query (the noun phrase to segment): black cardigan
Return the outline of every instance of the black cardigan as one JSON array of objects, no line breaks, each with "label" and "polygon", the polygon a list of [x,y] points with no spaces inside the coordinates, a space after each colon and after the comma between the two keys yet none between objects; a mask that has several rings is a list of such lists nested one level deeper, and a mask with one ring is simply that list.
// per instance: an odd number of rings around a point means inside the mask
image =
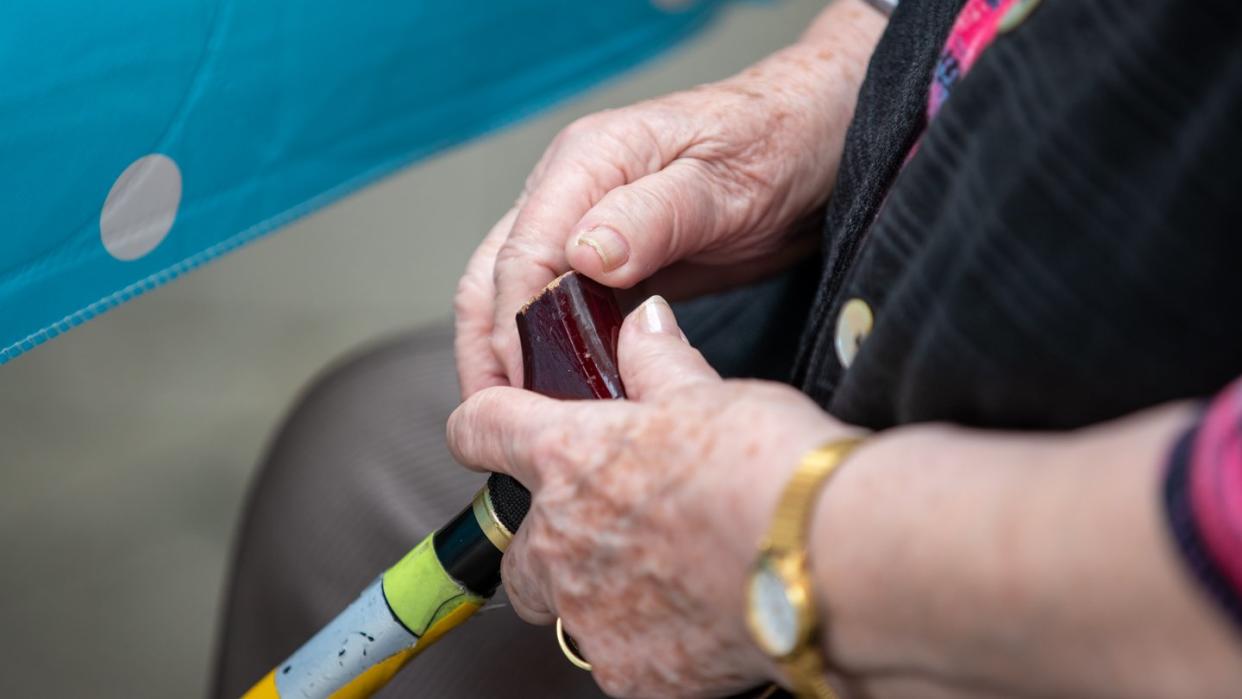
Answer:
[{"label": "black cardigan", "polygon": [[[1073,428],[1172,399],[1210,395],[1242,372],[1242,195],[1242,6],[1232,0],[1045,0],[1020,28],[997,37],[927,129],[916,156],[901,165],[923,127],[932,67],[962,0],[910,0],[900,5],[870,65],[826,217],[822,277],[799,350],[793,381],[840,419],[874,428],[932,420],[1005,428]],[[848,371],[837,360],[833,340],[839,307],[849,298],[861,298],[874,309],[875,325]]]}]

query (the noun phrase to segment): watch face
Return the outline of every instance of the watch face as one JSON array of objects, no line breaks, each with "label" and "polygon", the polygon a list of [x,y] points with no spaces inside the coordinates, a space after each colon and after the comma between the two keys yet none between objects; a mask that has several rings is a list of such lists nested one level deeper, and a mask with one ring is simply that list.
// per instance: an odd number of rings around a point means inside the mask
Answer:
[{"label": "watch face", "polygon": [[790,598],[785,582],[766,562],[756,569],[750,580],[749,601],[753,630],[761,647],[770,655],[776,657],[786,656],[794,651],[798,640],[798,612]]}]

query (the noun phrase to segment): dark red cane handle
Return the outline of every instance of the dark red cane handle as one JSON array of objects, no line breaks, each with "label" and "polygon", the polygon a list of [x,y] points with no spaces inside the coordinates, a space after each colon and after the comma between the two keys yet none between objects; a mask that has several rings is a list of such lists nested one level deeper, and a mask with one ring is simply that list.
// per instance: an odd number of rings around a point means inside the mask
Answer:
[{"label": "dark red cane handle", "polygon": [[[617,343],[623,316],[612,290],[574,272],[570,272],[556,279],[521,309],[516,318],[523,360],[525,388],[558,399],[617,399],[625,397],[617,362]],[[529,493],[511,477],[494,473],[488,481],[497,515],[510,531],[516,531],[529,507]]]}]

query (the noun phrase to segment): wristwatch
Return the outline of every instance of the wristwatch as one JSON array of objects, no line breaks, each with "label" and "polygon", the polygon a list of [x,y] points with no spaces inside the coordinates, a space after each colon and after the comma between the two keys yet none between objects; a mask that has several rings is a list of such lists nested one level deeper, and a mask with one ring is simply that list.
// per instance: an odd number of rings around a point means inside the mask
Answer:
[{"label": "wristwatch", "polygon": [[812,451],[804,457],[779,500],[770,529],[750,572],[746,591],[748,628],[760,649],[779,665],[798,697],[813,699],[837,699],[825,676],[819,641],[819,631],[807,555],[807,534],[814,505],[823,486],[844,460],[863,441],[857,437],[830,442]]}]

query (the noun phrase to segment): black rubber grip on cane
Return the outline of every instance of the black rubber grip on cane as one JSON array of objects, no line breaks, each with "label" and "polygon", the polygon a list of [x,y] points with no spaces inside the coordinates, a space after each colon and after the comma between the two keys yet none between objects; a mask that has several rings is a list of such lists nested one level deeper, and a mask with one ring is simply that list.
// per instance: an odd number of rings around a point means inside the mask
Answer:
[{"label": "black rubber grip on cane", "polygon": [[531,493],[515,479],[505,474],[493,473],[489,477],[487,485],[493,509],[501,523],[509,532],[516,532],[530,509],[531,501]]}]

